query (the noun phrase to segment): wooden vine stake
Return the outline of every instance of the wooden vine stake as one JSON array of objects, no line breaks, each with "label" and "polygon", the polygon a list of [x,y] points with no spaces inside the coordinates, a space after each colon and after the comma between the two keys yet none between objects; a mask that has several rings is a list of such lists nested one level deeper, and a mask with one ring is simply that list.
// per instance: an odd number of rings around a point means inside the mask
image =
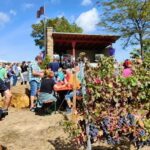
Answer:
[{"label": "wooden vine stake", "polygon": [[73,78],[73,107],[72,116],[72,120],[75,124],[77,119],[76,106],[76,71],[74,71]]}]

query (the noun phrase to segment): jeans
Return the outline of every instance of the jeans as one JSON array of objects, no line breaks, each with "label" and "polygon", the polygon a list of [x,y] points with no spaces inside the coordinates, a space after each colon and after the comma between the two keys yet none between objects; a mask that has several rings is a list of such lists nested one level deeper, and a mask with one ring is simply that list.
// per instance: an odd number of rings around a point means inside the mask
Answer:
[{"label": "jeans", "polygon": [[32,80],[34,81],[30,81],[30,96],[36,96],[37,92],[37,91],[40,87],[40,83],[36,82],[38,81]]},{"label": "jeans", "polygon": [[[65,100],[70,101],[73,97],[73,92],[68,93],[65,97]],[[79,97],[80,93],[77,89],[76,94],[77,97],[78,95]]]},{"label": "jeans", "polygon": [[18,79],[16,75],[14,75],[13,78],[13,86],[16,86],[17,82]]}]

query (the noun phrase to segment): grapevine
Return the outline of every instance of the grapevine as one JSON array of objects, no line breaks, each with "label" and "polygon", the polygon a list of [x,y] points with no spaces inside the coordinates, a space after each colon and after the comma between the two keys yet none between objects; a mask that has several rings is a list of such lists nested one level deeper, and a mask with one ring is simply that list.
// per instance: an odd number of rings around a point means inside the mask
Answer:
[{"label": "grapevine", "polygon": [[[117,145],[122,144],[123,141],[127,141],[130,142],[138,149],[146,145],[150,145],[150,109],[149,105],[150,99],[150,70],[146,67],[145,62],[147,63],[148,59],[142,64],[138,64],[135,59],[132,66],[133,75],[125,79],[122,75],[122,64],[119,64],[117,71],[114,65],[114,57],[107,57],[103,56],[100,61],[96,68],[91,68],[88,62],[86,65],[85,72],[86,88],[86,92],[85,99],[82,100],[84,105],[80,105],[78,113],[77,128],[75,129],[79,131],[78,136],[74,136],[75,139],[77,139],[79,145],[86,146],[87,136],[85,130],[85,121],[87,117],[85,112],[88,107],[90,126],[90,130],[89,134],[91,138],[92,143],[99,141],[107,141],[108,144],[113,145]],[[72,132],[71,130],[67,132]]]}]

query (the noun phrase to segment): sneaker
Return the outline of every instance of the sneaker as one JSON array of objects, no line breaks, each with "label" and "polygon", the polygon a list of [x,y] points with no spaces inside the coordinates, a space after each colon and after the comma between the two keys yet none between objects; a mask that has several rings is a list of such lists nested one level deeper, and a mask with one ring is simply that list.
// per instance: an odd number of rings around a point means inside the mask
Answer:
[{"label": "sneaker", "polygon": [[31,108],[30,109],[31,112],[35,112],[35,108],[33,107]]}]

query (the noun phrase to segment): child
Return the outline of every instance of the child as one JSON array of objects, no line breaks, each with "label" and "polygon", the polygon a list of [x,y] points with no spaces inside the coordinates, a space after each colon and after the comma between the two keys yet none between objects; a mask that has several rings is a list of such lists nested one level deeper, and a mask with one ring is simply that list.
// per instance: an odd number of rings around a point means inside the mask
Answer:
[{"label": "child", "polygon": [[61,67],[60,69],[59,67],[58,71],[57,82],[62,82],[64,79],[64,74]]}]

